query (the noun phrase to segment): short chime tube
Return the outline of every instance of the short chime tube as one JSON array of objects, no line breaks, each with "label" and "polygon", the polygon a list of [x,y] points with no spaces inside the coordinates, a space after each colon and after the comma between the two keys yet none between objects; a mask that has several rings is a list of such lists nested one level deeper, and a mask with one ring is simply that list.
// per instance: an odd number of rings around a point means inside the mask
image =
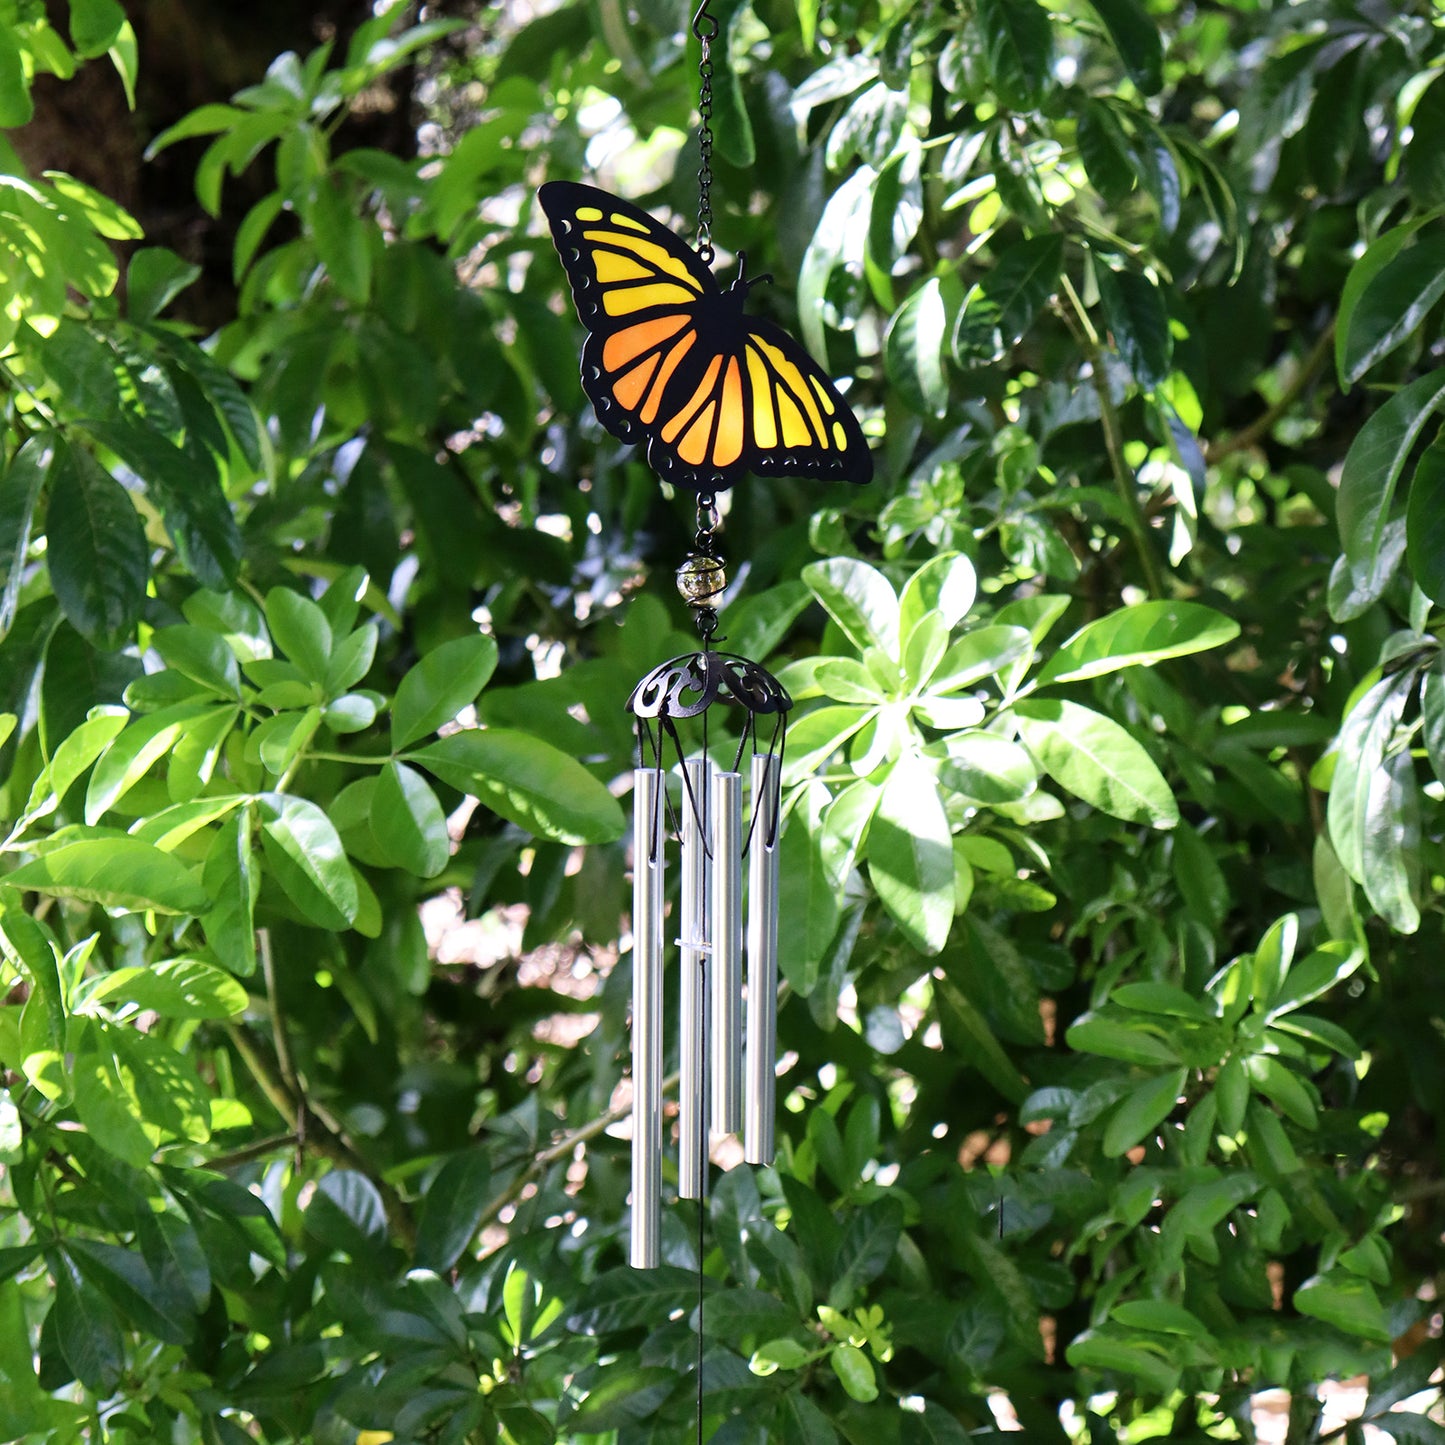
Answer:
[{"label": "short chime tube", "polygon": [[633,1005],[632,1030],[633,1125],[632,1172],[631,1264],[639,1269],[658,1266],[661,1219],[663,1041],[663,932],[665,829],[665,777],[660,769],[638,768],[634,780]]},{"label": "short chime tube", "polygon": [[706,1082],[709,1029],[709,941],[707,936],[709,879],[709,812],[712,764],[704,756],[686,762],[682,806],[681,867],[682,871],[681,934],[679,1129],[679,1197],[699,1200],[705,1196],[708,1152]]},{"label": "short chime tube", "polygon": [[776,754],[761,754],[753,757],[751,775],[753,819],[751,827],[747,941],[746,1062],[744,1124],[744,1159],[751,1164],[772,1164],[775,1150],[775,1130],[778,901],[778,837],[780,761]]},{"label": "short chime tube", "polygon": [[712,854],[709,940],[711,944],[712,1128],[721,1133],[735,1134],[741,1131],[743,1086],[742,1033],[742,794],[740,773],[720,771],[713,773],[710,817]]}]

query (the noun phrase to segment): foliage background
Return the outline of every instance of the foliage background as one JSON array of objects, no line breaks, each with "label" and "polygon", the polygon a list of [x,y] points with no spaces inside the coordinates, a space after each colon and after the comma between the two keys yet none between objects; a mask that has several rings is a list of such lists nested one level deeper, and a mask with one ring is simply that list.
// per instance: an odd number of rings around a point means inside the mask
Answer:
[{"label": "foliage background", "polygon": [[[753,295],[842,375],[878,451],[879,480],[861,491],[747,482],[731,498],[729,644],[782,668],[803,713],[792,732],[780,1163],[718,1175],[706,1263],[706,1432],[714,1442],[951,1441],[992,1433],[999,1393],[1037,1439],[1253,1438],[1252,1396],[1286,1386],[1292,1439],[1318,1439],[1325,1377],[1369,1375],[1368,1417],[1405,1442],[1442,1439],[1426,1389],[1438,1358],[1441,801],[1445,767],[1439,343],[1445,107],[1439,15],[1430,5],[759,1],[720,5],[728,63],[718,89],[718,239],[777,282]],[[626,1165],[626,687],[687,641],[669,577],[692,520],[586,413],[573,365],[579,339],[530,197],[542,178],[588,175],[683,223],[693,207],[695,58],[676,4],[256,9],[243,52],[210,6],[0,2],[0,253],[0,743],[0,1435],[51,1440],[678,1441],[690,1430],[696,1343],[694,1215],[670,1209],[663,1270],[624,1269]],[[476,919],[472,957],[439,959],[417,911]]]}]

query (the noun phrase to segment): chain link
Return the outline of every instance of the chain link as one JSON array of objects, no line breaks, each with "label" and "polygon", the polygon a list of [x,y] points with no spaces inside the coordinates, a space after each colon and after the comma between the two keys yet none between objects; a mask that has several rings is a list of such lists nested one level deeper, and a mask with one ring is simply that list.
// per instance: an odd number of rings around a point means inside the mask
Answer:
[{"label": "chain link", "polygon": [[708,8],[709,0],[703,0],[693,18],[692,31],[700,43],[701,52],[699,66],[699,149],[700,163],[698,173],[699,196],[697,226],[697,252],[706,265],[712,265],[715,253],[711,240],[712,219],[711,190],[713,175],[711,163],[714,139],[711,123],[713,107],[713,92],[712,81],[714,70],[711,54],[711,43],[719,34],[719,24]]}]

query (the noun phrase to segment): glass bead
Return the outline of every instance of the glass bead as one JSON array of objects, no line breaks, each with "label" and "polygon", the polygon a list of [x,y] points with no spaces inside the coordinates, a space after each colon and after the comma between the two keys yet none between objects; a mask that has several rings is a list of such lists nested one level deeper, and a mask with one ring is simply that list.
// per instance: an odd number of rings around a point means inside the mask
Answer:
[{"label": "glass bead", "polygon": [[727,586],[726,572],[722,559],[694,554],[689,556],[677,570],[676,577],[679,594],[688,605],[694,607],[711,607]]}]

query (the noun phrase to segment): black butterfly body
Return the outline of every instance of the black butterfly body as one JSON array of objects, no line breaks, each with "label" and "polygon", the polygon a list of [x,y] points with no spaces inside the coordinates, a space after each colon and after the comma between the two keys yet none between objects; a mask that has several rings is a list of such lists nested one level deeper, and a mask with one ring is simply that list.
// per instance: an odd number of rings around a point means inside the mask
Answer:
[{"label": "black butterfly body", "polygon": [[697,491],[714,491],[730,485],[743,471],[867,482],[872,476],[872,457],[853,413],[830,379],[787,332],[769,321],[746,314],[744,304],[751,285],[742,274],[724,291],[696,252],[644,211],[594,188],[570,182],[548,182],[538,192],[588,337],[582,353],[582,385],[605,428],[626,443],[646,443],[648,463],[664,478]]}]

